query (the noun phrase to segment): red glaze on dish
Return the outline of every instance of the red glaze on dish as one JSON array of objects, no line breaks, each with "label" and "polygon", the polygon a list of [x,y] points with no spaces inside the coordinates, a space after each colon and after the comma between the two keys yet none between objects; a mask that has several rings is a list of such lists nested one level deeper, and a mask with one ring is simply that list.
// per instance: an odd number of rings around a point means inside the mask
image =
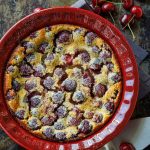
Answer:
[{"label": "red glaze on dish", "polygon": [[[0,90],[2,94],[0,96],[0,107],[2,108],[0,111],[0,122],[1,126],[10,137],[18,143],[28,149],[86,149],[96,149],[102,146],[109,141],[118,134],[128,121],[134,109],[137,97],[138,91],[138,73],[136,64],[134,56],[131,49],[126,40],[123,36],[111,23],[97,15],[82,9],[72,8],[64,7],[66,8],[60,8],[46,9],[39,12],[26,17],[19,22],[7,32],[0,42],[0,59],[2,60],[0,63],[1,68],[0,73],[1,82],[0,86]],[[24,129],[18,125],[13,116],[9,113],[4,96],[3,91],[3,85],[4,73],[6,69],[6,64],[11,54],[13,49],[26,37],[31,33],[46,26],[54,25],[57,24],[72,24],[89,29],[89,30],[94,32],[108,43],[113,50],[116,55],[121,67],[123,80],[122,98],[116,111],[110,120],[101,129],[94,133],[81,140],[60,143],[43,140],[34,136]],[[11,95],[15,96],[14,92],[10,91]]]}]

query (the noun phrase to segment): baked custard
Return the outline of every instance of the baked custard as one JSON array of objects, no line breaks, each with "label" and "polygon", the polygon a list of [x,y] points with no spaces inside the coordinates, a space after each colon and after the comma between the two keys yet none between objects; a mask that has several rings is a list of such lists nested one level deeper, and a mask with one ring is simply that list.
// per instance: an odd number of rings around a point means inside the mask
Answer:
[{"label": "baked custard", "polygon": [[60,142],[80,139],[85,137],[104,126],[104,125],[112,116],[116,109],[120,99],[122,88],[122,77],[120,67],[114,53],[108,44],[96,34],[84,28],[72,25],[62,24],[46,27],[33,33],[32,33],[19,44],[15,49],[7,65],[7,68],[5,73],[4,88],[4,93],[9,110],[22,127],[26,129],[34,135],[47,140],[54,140]]}]

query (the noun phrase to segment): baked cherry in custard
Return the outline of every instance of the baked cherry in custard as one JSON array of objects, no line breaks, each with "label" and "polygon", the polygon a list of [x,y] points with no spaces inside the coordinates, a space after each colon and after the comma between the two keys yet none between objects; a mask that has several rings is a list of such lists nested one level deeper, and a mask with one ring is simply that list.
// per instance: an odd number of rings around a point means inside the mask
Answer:
[{"label": "baked cherry in custard", "polygon": [[[117,107],[119,102],[122,89],[122,77],[119,64],[114,53],[109,45],[95,33],[84,28],[72,25],[62,24],[59,25],[49,26],[32,33],[19,44],[15,49],[9,61],[5,72],[4,91],[6,102],[10,111],[21,126],[34,135],[47,140],[53,140],[60,142],[81,139],[91,134],[104,126],[107,121],[111,118]],[[99,1],[100,4],[103,1]]]}]

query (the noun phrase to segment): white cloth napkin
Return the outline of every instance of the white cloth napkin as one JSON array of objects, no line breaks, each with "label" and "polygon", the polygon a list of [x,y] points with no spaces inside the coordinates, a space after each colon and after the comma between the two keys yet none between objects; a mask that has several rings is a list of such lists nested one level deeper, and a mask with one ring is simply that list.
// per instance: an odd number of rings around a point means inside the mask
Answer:
[{"label": "white cloth napkin", "polygon": [[120,143],[125,141],[126,142],[132,143],[136,149],[137,150],[141,150],[148,146],[150,143],[150,117],[146,117],[148,118],[143,118],[139,119],[131,120],[123,130],[124,131],[120,133],[119,136],[118,136],[112,141],[117,148],[117,150],[118,150],[118,145],[119,147]]}]

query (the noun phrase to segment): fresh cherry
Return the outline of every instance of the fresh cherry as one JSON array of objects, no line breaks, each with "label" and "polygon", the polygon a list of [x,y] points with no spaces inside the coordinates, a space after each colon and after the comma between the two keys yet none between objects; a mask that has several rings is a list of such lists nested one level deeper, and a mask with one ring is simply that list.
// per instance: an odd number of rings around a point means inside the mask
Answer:
[{"label": "fresh cherry", "polygon": [[113,3],[109,2],[105,2],[102,6],[102,11],[103,13],[107,13],[110,12],[115,11],[115,5]]},{"label": "fresh cherry", "polygon": [[134,23],[134,16],[130,14],[125,14],[120,18],[120,22],[123,27],[123,31],[126,27],[128,27],[132,35],[133,39],[134,40],[135,40],[135,36],[130,26],[130,25]]},{"label": "fresh cherry", "polygon": [[140,19],[142,17],[143,13],[143,11],[141,7],[139,6],[133,6],[130,11],[132,15],[134,15],[136,19]]},{"label": "fresh cherry", "polygon": [[104,0],[92,0],[92,6],[95,7],[100,6],[106,1]]},{"label": "fresh cherry", "polygon": [[65,54],[65,56],[64,54],[62,58],[65,64],[70,65],[72,64],[73,59],[72,55],[68,54]]},{"label": "fresh cherry", "polygon": [[121,24],[125,27],[122,28],[124,29],[128,26],[129,29],[132,35],[133,39],[134,40],[135,40],[135,36],[130,26],[130,25],[134,23],[134,18],[139,19],[142,17],[143,13],[143,11],[141,7],[139,6],[133,6],[130,10],[131,14],[127,14],[123,15],[120,19]]},{"label": "fresh cherry", "polygon": [[121,143],[119,147],[119,150],[135,150],[134,146],[132,144],[128,143]]},{"label": "fresh cherry", "polygon": [[105,2],[102,6],[102,12],[105,13],[109,13],[110,16],[114,24],[115,24],[115,21],[111,13],[111,12],[115,11],[116,7],[115,6],[112,2]]},{"label": "fresh cherry", "polygon": [[[134,16],[130,14],[125,14],[120,18],[120,22],[122,26],[125,27],[129,23],[130,25],[134,23],[134,19],[131,18]],[[132,19],[132,20],[131,19]],[[131,20],[131,21],[130,21]]]},{"label": "fresh cherry", "polygon": [[131,10],[129,9],[133,6],[134,2],[133,0],[122,0],[123,4],[123,8],[127,10]]},{"label": "fresh cherry", "polygon": [[93,9],[93,10],[96,14],[100,14],[101,12],[101,8],[99,6],[95,6]]}]

